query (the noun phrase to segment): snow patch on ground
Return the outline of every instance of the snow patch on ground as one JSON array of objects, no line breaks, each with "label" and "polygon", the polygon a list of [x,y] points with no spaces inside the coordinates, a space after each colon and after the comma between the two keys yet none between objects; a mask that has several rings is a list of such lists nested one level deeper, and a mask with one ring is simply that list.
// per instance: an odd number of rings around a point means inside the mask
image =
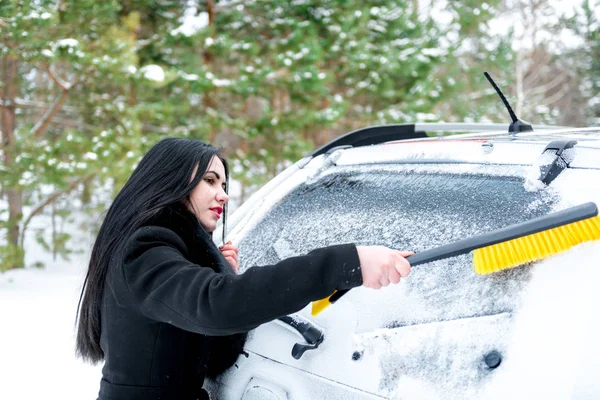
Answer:
[{"label": "snow patch on ground", "polygon": [[0,343],[0,375],[2,379],[0,386],[0,398],[10,400],[54,399],[58,400],[93,399],[97,397],[101,375],[101,367],[86,365],[74,356],[75,321],[77,304],[84,275],[84,261],[79,258],[70,263],[46,261],[46,269],[30,269],[11,271],[0,275],[0,319],[3,328]]}]

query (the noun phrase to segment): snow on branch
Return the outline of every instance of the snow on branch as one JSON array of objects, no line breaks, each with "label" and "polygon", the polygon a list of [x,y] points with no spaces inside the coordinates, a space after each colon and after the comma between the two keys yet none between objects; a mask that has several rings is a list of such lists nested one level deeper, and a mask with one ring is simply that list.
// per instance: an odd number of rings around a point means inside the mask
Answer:
[{"label": "snow on branch", "polygon": [[47,65],[43,67],[53,81],[62,91],[54,103],[46,112],[40,120],[35,125],[32,130],[34,137],[38,137],[47,130],[52,120],[65,103],[68,96],[69,92],[75,84],[75,82],[71,83],[67,83],[63,81],[51,71],[50,66]]},{"label": "snow on branch", "polygon": [[61,196],[69,193],[74,189],[81,183],[93,177],[93,174],[87,174],[71,182],[68,187],[62,190],[57,191],[52,194],[45,200],[33,209],[26,219],[24,220],[22,229],[20,237],[20,243],[23,244],[24,243],[25,233],[31,219],[44,210],[44,208],[53,203]]}]

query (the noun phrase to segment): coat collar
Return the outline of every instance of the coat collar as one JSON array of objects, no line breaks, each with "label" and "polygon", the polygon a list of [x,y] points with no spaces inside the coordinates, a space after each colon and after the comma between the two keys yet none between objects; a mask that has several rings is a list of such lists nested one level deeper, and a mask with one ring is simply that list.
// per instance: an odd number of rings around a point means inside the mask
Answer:
[{"label": "coat collar", "polygon": [[213,242],[212,237],[200,224],[196,216],[188,210],[186,206],[182,204],[175,204],[166,207],[154,218],[147,225],[154,225],[163,227],[173,231],[183,240],[188,249],[190,261],[203,266],[209,266],[217,272],[234,274],[234,271]]}]

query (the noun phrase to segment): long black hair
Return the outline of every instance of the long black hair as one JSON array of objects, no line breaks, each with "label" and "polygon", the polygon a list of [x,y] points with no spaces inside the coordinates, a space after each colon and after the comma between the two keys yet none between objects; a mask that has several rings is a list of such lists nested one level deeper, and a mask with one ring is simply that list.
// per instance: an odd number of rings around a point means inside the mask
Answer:
[{"label": "long black hair", "polygon": [[[199,140],[176,138],[168,138],[160,141],[148,151],[118,194],[109,208],[94,244],[91,255],[77,310],[78,319],[77,323],[76,354],[85,360],[94,364],[104,359],[104,354],[100,346],[101,303],[108,269],[112,260],[118,260],[124,250],[125,244],[134,232],[159,214],[165,207],[187,202],[191,193],[200,181],[214,157],[220,158],[225,168],[226,191],[229,185],[229,173],[226,160],[220,155],[218,149]],[[226,205],[223,214],[223,241],[226,227]]]}]

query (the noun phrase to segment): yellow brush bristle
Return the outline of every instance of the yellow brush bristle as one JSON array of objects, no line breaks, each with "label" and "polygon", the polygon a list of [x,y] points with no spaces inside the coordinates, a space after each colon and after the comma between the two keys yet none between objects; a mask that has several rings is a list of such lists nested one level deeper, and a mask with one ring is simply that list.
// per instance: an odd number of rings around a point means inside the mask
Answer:
[{"label": "yellow brush bristle", "polygon": [[474,250],[473,259],[474,271],[479,274],[487,274],[510,268],[530,262],[542,259],[569,249],[573,246],[589,241],[600,239],[600,216],[597,216],[537,233],[479,249]]}]

